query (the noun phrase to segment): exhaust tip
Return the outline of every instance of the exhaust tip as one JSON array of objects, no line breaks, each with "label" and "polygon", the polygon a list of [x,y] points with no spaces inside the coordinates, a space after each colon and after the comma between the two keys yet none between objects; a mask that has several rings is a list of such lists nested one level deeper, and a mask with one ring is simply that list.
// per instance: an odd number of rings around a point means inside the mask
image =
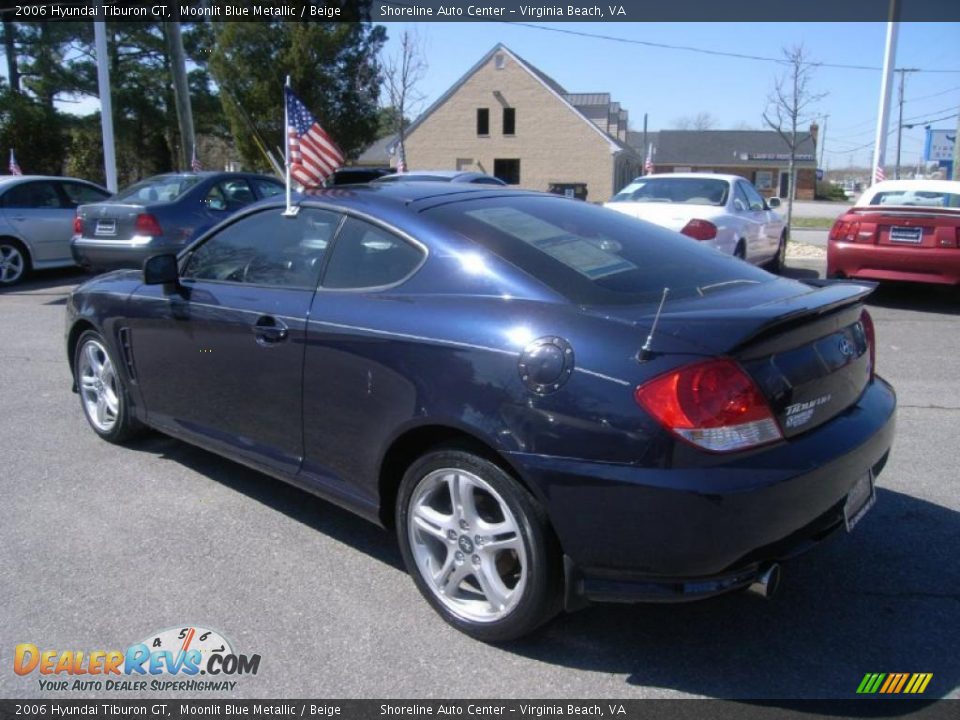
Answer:
[{"label": "exhaust tip", "polygon": [[748,591],[767,599],[773,598],[779,588],[781,573],[779,564],[775,563],[760,573],[754,582],[748,587]]}]

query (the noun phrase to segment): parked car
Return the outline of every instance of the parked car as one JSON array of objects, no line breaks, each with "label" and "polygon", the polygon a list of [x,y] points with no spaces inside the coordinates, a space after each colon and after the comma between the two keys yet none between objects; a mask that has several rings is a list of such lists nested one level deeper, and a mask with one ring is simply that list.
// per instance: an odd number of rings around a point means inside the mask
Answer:
[{"label": "parked car", "polygon": [[874,479],[884,466],[894,435],[895,391],[876,374],[874,328],[863,302],[873,286],[845,283],[809,285],[775,276],[666,230],[590,204],[523,190],[419,183],[385,183],[317,191],[300,198],[297,216],[287,217],[280,199],[250,207],[180,252],[151,257],[141,272],[123,271],[94,278],[68,297],[66,351],[83,411],[94,432],[106,441],[125,442],[145,425],[255,468],[331,500],[395,531],[408,569],[423,596],[449,624],[481,640],[502,641],[531,631],[559,611],[591,601],[686,601],[749,587],[772,593],[782,561],[841,529],[853,529],[874,502]]},{"label": "parked car", "polygon": [[496,177],[477,172],[461,171],[431,170],[389,174],[378,178],[375,182],[379,183],[424,181],[462,183],[502,186],[507,186],[505,182]]},{"label": "parked car", "polygon": [[11,176],[0,178],[0,287],[13,285],[23,280],[31,271],[71,266],[75,264],[70,249],[70,239],[77,204],[102,201],[111,195],[107,190],[91,182],[71,177],[37,176]]},{"label": "parked car", "polygon": [[247,173],[202,172],[164,174],[151,177],[127,187],[105,202],[83,205],[76,209],[71,247],[76,263],[91,270],[140,267],[147,257],[165,252],[177,252],[203,232],[254,201],[284,193],[285,185],[274,177]]},{"label": "parked car", "polygon": [[325,182],[325,186],[329,187],[347,184],[367,183],[394,172],[389,168],[357,167],[344,167],[335,171]]},{"label": "parked car", "polygon": [[642,176],[636,179],[613,197],[605,206],[622,213],[663,226],[710,245],[723,252],[779,272],[784,264],[788,234],[783,218],[771,209],[779,206],[779,199],[765,200],[750,182],[739,176],[704,173],[677,173]]},{"label": "parked car", "polygon": [[904,281],[956,285],[960,284],[960,181],[892,180],[874,184],[861,196],[854,206],[838,218],[830,231],[827,251],[827,272],[829,277],[838,277]]}]

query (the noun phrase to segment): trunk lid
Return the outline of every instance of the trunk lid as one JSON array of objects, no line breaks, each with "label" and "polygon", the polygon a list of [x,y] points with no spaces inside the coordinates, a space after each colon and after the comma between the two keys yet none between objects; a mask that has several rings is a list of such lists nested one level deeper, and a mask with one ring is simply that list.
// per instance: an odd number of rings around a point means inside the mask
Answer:
[{"label": "trunk lid", "polygon": [[135,228],[137,217],[141,214],[148,212],[144,204],[126,204],[105,202],[96,204],[82,205],[77,208],[77,214],[81,221],[82,233],[83,238],[107,241],[114,240],[120,241],[132,239],[136,234]]},{"label": "trunk lid", "polygon": [[684,228],[692,218],[709,219],[717,214],[720,208],[709,205],[658,203],[614,202],[604,206],[635,218],[647,221],[678,232]]},{"label": "trunk lid", "polygon": [[[754,380],[769,403],[785,437],[796,435],[831,419],[857,401],[873,374],[870,329],[864,317],[863,299],[873,291],[873,285],[847,282],[817,282],[811,286],[786,279],[726,291],[703,309],[704,299],[678,301],[673,308],[667,299],[651,344],[652,354],[693,352],[708,356],[726,356],[735,359]],[[638,330],[638,350],[645,340],[656,312],[647,312],[640,318],[630,318],[630,308],[605,308],[604,317],[635,325]]]},{"label": "trunk lid", "polygon": [[960,211],[948,208],[894,207],[877,208],[855,208],[847,215],[850,221],[859,223],[858,242],[872,242],[877,245],[926,248],[957,247],[960,224]]}]

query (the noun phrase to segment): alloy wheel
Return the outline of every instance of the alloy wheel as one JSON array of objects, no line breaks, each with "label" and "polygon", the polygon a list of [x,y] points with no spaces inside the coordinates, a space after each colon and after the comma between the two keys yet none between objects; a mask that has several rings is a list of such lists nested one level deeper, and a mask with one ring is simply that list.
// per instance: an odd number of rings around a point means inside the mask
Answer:
[{"label": "alloy wheel", "polygon": [[421,479],[410,497],[408,533],[410,546],[418,571],[431,591],[450,612],[463,620],[484,623],[499,621],[515,608],[523,596],[527,580],[527,554],[516,517],[502,497],[490,484],[474,473],[458,468],[442,468],[431,472]]},{"label": "alloy wheel", "polygon": [[20,249],[14,245],[10,244],[0,245],[0,285],[12,284],[18,281],[23,275],[25,268],[25,259]]},{"label": "alloy wheel", "polygon": [[103,433],[109,433],[116,425],[119,415],[119,384],[115,369],[103,345],[95,339],[88,339],[80,350],[77,375],[79,388],[86,413],[91,423]]}]

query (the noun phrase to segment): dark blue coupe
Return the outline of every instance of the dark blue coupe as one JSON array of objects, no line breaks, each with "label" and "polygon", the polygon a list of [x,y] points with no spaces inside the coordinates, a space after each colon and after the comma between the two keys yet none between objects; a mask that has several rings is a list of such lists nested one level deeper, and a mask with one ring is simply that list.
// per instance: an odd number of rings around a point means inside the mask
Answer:
[{"label": "dark blue coupe", "polygon": [[288,481],[396,531],[407,567],[424,597],[450,624],[477,638],[497,642],[525,634],[559,612],[592,601],[663,601],[697,599],[743,588],[772,592],[781,562],[842,528],[851,529],[874,503],[874,480],[886,462],[894,435],[895,393],[875,372],[873,324],[862,303],[871,287],[853,283],[806,284],[772,275],[669,231],[581,201],[519,190],[432,183],[387,183],[319,191],[299,198],[295,215],[275,199],[252,206],[213,229],[177,255],[152,256],[141,271],[120,271],[91,280],[72,293],[67,306],[66,350],[83,411],[96,434],[121,443],[146,425]]}]

